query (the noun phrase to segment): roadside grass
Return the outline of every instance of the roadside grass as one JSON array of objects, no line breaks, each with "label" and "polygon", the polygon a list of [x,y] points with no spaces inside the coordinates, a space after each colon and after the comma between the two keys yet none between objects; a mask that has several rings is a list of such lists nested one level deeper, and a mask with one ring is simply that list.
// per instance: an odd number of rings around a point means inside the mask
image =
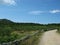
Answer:
[{"label": "roadside grass", "polygon": [[38,44],[40,40],[40,38],[42,34],[41,32],[39,33],[38,33],[35,35],[24,41],[22,41],[20,45],[38,45]]}]

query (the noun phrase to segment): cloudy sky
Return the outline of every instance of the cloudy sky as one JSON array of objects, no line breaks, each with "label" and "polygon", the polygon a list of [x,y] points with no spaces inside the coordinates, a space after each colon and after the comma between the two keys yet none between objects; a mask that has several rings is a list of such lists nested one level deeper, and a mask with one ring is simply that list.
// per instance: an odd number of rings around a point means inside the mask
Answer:
[{"label": "cloudy sky", "polygon": [[0,19],[4,19],[2,18],[6,19],[4,18],[11,20],[15,22],[26,22],[39,23],[45,24],[50,23],[60,23],[60,0],[0,0]]}]

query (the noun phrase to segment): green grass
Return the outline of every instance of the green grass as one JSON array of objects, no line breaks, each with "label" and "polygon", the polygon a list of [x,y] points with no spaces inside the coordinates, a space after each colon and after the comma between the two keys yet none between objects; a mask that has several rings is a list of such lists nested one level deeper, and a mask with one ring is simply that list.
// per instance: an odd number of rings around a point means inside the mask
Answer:
[{"label": "green grass", "polygon": [[40,40],[40,38],[42,34],[41,32],[39,33],[38,33],[35,35],[31,37],[25,41],[22,41],[20,45],[38,45],[38,44]]},{"label": "green grass", "polygon": [[[32,23],[19,23],[13,22],[9,20],[5,19],[0,19],[0,43],[12,41],[23,37],[27,35],[31,35],[35,32],[33,31],[37,31],[37,30],[41,32],[43,28],[43,32],[48,31],[51,29],[58,29],[59,34],[60,32],[60,23],[56,24],[47,24],[43,25],[45,24]],[[33,38],[36,36],[34,36],[29,40],[34,40],[32,39],[36,40]],[[38,37],[38,36],[37,35],[37,37]],[[29,42],[29,41],[28,40],[28,42]],[[31,41],[31,42],[32,42],[33,41]]]}]

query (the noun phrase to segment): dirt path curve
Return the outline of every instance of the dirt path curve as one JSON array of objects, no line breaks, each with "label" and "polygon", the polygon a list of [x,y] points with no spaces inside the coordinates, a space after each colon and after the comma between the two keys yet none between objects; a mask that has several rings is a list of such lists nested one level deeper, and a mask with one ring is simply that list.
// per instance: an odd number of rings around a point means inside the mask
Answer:
[{"label": "dirt path curve", "polygon": [[40,41],[39,45],[60,45],[60,33],[59,35],[56,31],[58,30],[50,30],[52,31],[48,31],[44,33],[41,40]]}]

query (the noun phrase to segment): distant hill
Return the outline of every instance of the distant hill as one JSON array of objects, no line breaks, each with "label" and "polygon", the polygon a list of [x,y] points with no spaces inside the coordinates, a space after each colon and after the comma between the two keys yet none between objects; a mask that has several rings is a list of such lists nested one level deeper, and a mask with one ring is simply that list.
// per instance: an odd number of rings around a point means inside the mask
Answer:
[{"label": "distant hill", "polygon": [[[11,30],[21,30],[19,31],[24,30],[29,30],[27,31],[32,30],[38,30],[42,29],[44,25],[43,24],[35,23],[20,23],[14,22],[10,20],[6,19],[0,19],[0,28],[1,30],[5,30],[6,27],[6,29],[9,28]],[[42,26],[42,27],[41,28],[41,26]]]},{"label": "distant hill", "polygon": [[14,23],[14,22],[7,19],[0,19],[0,24],[7,24]]},{"label": "distant hill", "polygon": [[46,29],[50,29],[59,28],[60,27],[60,23],[56,23],[48,24],[44,25],[46,24],[33,23],[20,23],[14,22],[10,20],[6,19],[0,19],[0,27],[11,27],[11,29],[18,30],[37,30]]},{"label": "distant hill", "polygon": [[[13,24],[24,25],[39,25],[41,26],[46,25],[44,24],[34,23],[22,23],[14,22],[10,20],[6,19],[0,19],[0,23],[6,24],[15,23]],[[45,24],[47,25],[51,26],[52,25],[58,25],[56,26],[60,25],[60,23],[52,23],[50,24]]]},{"label": "distant hill", "polygon": [[32,23],[20,23],[14,22],[10,20],[6,19],[0,19],[0,24],[12,24],[23,25],[42,25],[44,24]]}]

